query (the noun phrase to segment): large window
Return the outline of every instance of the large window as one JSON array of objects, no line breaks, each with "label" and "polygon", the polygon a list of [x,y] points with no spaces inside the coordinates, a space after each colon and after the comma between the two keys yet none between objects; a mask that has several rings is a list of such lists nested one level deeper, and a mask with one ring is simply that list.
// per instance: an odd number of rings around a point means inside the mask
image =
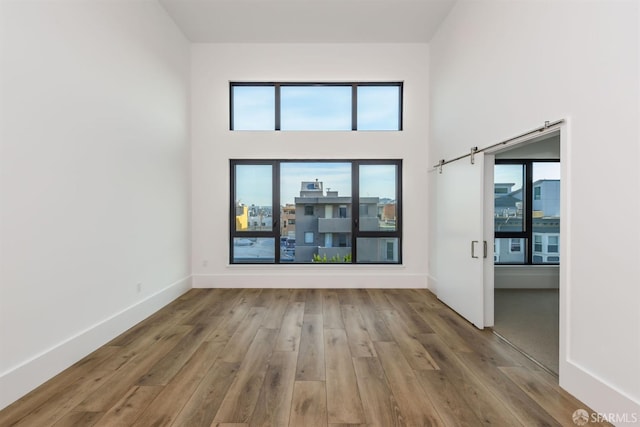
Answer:
[{"label": "large window", "polygon": [[282,131],[297,130],[312,131],[331,130],[354,131],[358,130],[381,131],[402,131],[402,90],[403,86],[401,82],[357,83],[352,82],[338,83],[262,83],[230,82],[230,129],[235,131],[246,130],[261,130]]},{"label": "large window", "polygon": [[559,264],[560,208],[560,165],[559,161],[533,160],[496,160],[494,175],[494,201],[495,250],[494,257],[496,264]]},{"label": "large window", "polygon": [[231,160],[230,263],[348,263],[398,264],[402,262],[401,249],[401,160],[255,160]]}]

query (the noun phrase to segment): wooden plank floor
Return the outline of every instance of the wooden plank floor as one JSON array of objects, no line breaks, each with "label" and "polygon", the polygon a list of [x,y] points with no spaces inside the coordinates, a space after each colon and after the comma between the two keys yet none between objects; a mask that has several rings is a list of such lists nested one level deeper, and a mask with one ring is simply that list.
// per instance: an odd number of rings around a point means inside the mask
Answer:
[{"label": "wooden plank floor", "polygon": [[285,426],[302,427],[325,426],[571,426],[573,411],[589,408],[558,387],[556,380],[488,331],[478,331],[425,290],[372,290],[354,289],[306,290],[246,289],[193,289],[183,296],[0,412],[0,426]]}]

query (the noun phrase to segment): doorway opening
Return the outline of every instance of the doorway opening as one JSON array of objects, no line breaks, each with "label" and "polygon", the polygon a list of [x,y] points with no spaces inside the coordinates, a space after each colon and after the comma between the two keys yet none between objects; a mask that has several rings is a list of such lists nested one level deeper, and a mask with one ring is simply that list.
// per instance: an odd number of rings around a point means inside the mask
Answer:
[{"label": "doorway opening", "polygon": [[497,152],[493,171],[494,243],[494,332],[539,365],[557,377],[559,369],[559,321],[560,247],[562,243],[560,239],[560,131],[552,133]]}]

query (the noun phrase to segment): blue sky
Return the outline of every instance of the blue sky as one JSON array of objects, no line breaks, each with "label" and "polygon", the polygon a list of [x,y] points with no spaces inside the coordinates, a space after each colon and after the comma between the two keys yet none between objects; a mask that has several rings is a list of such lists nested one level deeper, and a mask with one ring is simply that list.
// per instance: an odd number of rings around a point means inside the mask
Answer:
[{"label": "blue sky", "polygon": [[301,181],[313,181],[317,180],[323,183],[325,194],[329,187],[332,191],[338,191],[339,196],[352,196],[351,183],[351,163],[327,163],[321,162],[315,163],[301,162],[299,163],[283,163],[281,169],[281,204],[294,203],[294,198],[300,196]]},{"label": "blue sky", "polygon": [[233,98],[234,108],[234,129],[239,130],[273,130],[275,117],[274,107],[275,103],[275,94],[273,86],[235,86]]},{"label": "blue sky", "polygon": [[[323,183],[325,195],[327,190],[338,191],[338,196],[351,196],[351,164],[347,162],[283,162],[281,166],[280,178],[281,182],[281,204],[294,203],[295,197],[299,197],[301,181],[319,181]],[[236,200],[244,204],[266,206],[271,204],[271,187],[272,167],[268,165],[236,165]],[[361,196],[370,196],[384,198],[395,199],[395,179],[396,173],[394,165],[361,165],[360,170]]]},{"label": "blue sky", "polygon": [[[516,190],[522,187],[522,165],[512,165],[502,164],[500,165],[496,165],[494,175],[494,182],[499,183],[515,183],[511,190]],[[541,179],[560,179],[560,162],[533,162],[533,180],[534,182]]]},{"label": "blue sky", "polygon": [[560,162],[539,162],[534,164],[533,173],[533,180],[534,182],[541,179],[560,179]]},{"label": "blue sky", "polygon": [[281,130],[351,130],[351,86],[282,86],[281,91]]},{"label": "blue sky", "polygon": [[236,165],[236,190],[235,201],[247,205],[270,206],[272,203],[272,165]]},{"label": "blue sky", "polygon": [[357,121],[359,130],[397,130],[399,125],[399,94],[400,88],[396,86],[358,86],[358,110]]}]

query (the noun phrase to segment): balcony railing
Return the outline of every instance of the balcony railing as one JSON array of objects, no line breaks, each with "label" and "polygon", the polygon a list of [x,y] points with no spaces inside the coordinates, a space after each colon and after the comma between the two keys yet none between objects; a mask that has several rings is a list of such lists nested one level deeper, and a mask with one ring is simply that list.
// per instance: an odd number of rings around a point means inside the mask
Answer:
[{"label": "balcony railing", "polygon": [[318,233],[351,233],[351,218],[319,218],[318,227]]}]

